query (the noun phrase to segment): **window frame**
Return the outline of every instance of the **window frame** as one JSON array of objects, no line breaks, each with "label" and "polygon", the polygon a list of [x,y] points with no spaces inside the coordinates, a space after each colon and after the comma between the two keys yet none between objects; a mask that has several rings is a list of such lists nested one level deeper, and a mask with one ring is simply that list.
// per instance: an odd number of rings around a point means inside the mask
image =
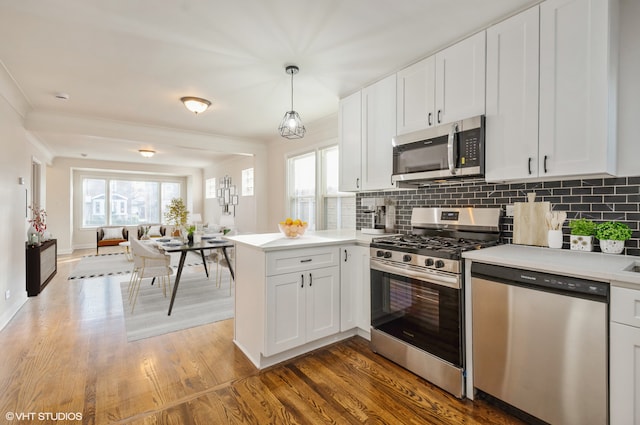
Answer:
[{"label": "window frame", "polygon": [[[150,182],[157,183],[160,185],[158,189],[159,220],[158,224],[165,224],[164,219],[162,201],[162,183],[175,183],[179,184],[180,190],[180,196],[186,203],[187,185],[187,176],[167,176],[151,174],[131,173],[103,172],[98,171],[94,172],[83,170],[75,170],[73,179],[74,183],[73,187],[77,189],[73,197],[74,224],[74,228],[81,230],[94,230],[100,227],[112,226],[110,215],[113,207],[110,201],[111,192],[110,183],[113,180],[123,181]],[[97,225],[85,225],[83,204],[84,206],[84,198],[83,187],[85,179],[105,180],[105,197],[104,202],[101,208],[105,216],[105,224]],[[130,226],[137,226],[137,224],[126,224],[125,227]]]},{"label": "window frame", "polygon": [[[336,195],[329,196],[324,190],[325,181],[324,152],[330,149],[337,148],[340,156],[339,144],[337,140],[333,139],[328,143],[319,145],[302,150],[287,153],[285,156],[286,172],[285,179],[286,184],[285,201],[285,209],[287,216],[291,216],[292,189],[291,172],[291,160],[311,154],[315,155],[315,230],[323,230],[327,228],[327,218],[324,212],[324,206],[328,197],[345,198],[356,198],[355,193],[345,192],[338,191]],[[355,229],[355,221],[352,226],[348,227],[339,226],[342,229]],[[337,222],[342,223],[342,214]]]}]

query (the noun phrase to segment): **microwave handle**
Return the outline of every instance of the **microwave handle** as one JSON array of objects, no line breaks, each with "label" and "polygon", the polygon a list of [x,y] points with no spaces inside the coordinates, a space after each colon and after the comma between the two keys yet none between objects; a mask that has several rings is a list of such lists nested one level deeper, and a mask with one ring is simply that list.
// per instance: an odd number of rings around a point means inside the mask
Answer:
[{"label": "microwave handle", "polygon": [[452,176],[456,173],[456,163],[457,157],[456,159],[455,144],[455,136],[458,131],[458,123],[453,123],[450,130],[449,134],[447,147],[448,157],[448,167]]}]

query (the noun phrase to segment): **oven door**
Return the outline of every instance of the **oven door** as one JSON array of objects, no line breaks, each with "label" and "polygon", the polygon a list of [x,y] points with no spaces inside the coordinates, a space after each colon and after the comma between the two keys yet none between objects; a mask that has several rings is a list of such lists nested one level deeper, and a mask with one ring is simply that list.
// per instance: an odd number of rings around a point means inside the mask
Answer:
[{"label": "oven door", "polygon": [[371,313],[372,327],[429,353],[458,367],[463,367],[462,352],[462,312],[461,279],[459,275],[445,274],[429,270],[423,270],[414,266],[392,264],[383,260],[371,259]]}]

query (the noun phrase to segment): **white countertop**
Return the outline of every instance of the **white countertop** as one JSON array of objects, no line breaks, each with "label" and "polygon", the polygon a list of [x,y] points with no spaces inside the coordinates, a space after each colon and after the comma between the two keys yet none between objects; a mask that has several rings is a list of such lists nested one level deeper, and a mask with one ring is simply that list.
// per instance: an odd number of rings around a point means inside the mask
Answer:
[{"label": "white countertop", "polygon": [[227,236],[224,238],[231,241],[267,251],[307,247],[345,244],[356,243],[367,247],[374,237],[381,237],[391,235],[389,234],[365,234],[359,231],[353,230],[322,230],[320,231],[309,231],[297,239],[286,238],[282,233],[244,234],[232,236]]},{"label": "white countertop", "polygon": [[626,270],[635,264],[640,265],[640,257],[588,252],[510,244],[470,251],[463,253],[464,258],[483,263],[520,268],[588,279],[609,282],[616,286],[622,286],[640,290],[640,273]]}]

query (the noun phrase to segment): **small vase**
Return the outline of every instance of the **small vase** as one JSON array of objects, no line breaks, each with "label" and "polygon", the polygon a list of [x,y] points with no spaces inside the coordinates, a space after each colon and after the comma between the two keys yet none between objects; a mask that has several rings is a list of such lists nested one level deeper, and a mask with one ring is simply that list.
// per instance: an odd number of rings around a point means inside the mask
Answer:
[{"label": "small vase", "polygon": [[40,234],[36,231],[34,227],[30,226],[27,233],[27,241],[29,245],[38,245],[40,242]]},{"label": "small vase", "polygon": [[617,240],[600,240],[600,248],[603,253],[614,254],[621,254],[624,249],[625,241]]},{"label": "small vase", "polygon": [[187,235],[188,245],[193,245],[194,243],[194,237],[193,233],[190,233]]},{"label": "small vase", "polygon": [[548,247],[550,248],[559,249],[557,248],[562,248],[563,242],[563,235],[561,230],[549,230],[548,233]]}]

